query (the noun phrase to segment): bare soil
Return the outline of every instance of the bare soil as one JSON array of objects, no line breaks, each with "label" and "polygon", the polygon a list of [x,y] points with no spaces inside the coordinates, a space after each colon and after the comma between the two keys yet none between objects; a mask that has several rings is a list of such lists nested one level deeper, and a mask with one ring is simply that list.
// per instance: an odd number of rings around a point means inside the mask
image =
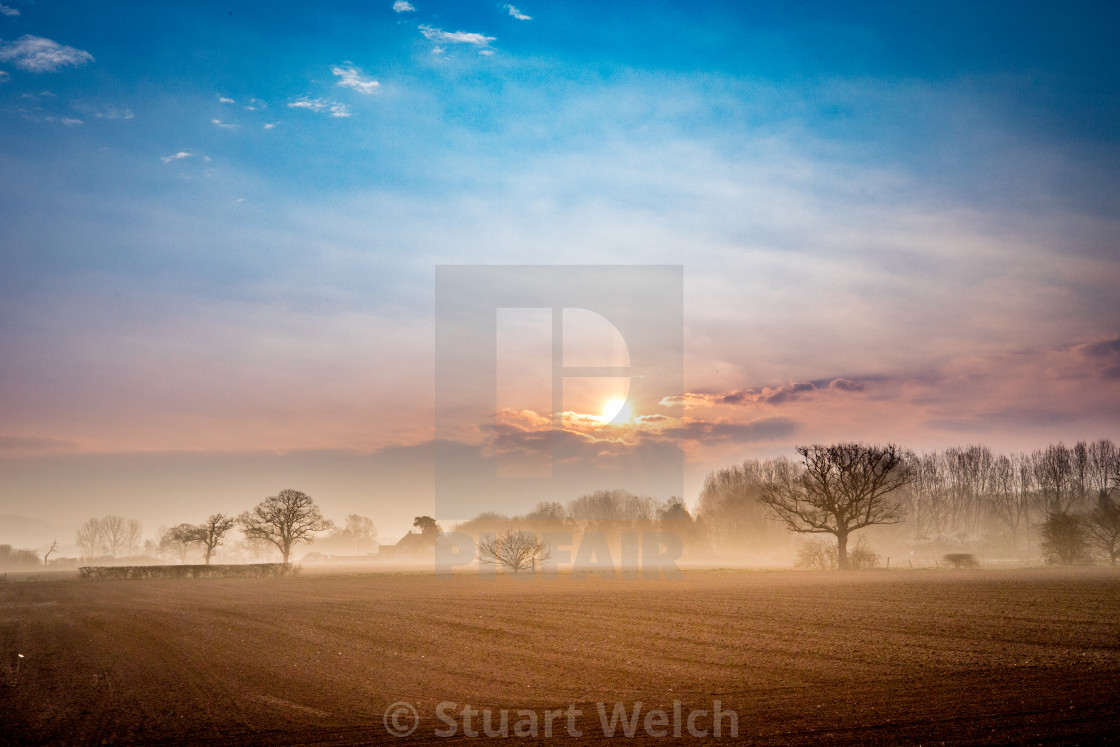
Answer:
[{"label": "bare soil", "polygon": [[[1120,573],[1112,569],[826,573],[723,571],[688,571],[681,580],[523,579],[391,574],[262,579],[11,582],[0,584],[0,744],[303,744],[330,745],[454,741],[436,735],[448,726],[435,717],[440,702],[491,710],[496,727],[499,709],[510,709],[510,730],[519,710],[580,709],[581,741],[606,742],[595,706],[674,710],[711,709],[715,699],[738,715],[738,741],[762,744],[1094,744],[1120,739]],[[388,734],[382,715],[397,700],[416,708],[420,726],[405,740]],[[552,741],[574,741],[558,718]],[[662,742],[639,726],[632,742]]]}]

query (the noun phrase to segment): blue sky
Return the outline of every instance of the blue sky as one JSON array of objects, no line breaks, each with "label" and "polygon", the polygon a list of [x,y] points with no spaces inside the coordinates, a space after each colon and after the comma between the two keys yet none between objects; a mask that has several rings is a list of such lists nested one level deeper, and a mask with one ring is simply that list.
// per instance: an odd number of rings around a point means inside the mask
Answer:
[{"label": "blue sky", "polygon": [[[81,504],[71,488],[34,476],[63,464],[183,453],[226,460],[230,453],[374,453],[387,448],[423,448],[432,435],[432,274],[437,263],[682,264],[686,275],[686,383],[696,429],[740,435],[686,442],[693,487],[709,468],[757,454],[785,453],[805,439],[900,440],[919,449],[983,440],[998,448],[1031,449],[1058,439],[1117,437],[1120,320],[1117,313],[1120,62],[1112,37],[1119,13],[1110,4],[998,3],[531,3],[417,2],[398,12],[391,2],[333,4],[328,8],[266,4],[94,4],[3,1],[0,24],[0,446],[20,491],[0,480],[0,513],[19,513],[38,483],[44,516],[126,509]],[[413,507],[366,506],[369,490],[333,486],[321,500],[337,513],[358,510],[394,526]],[[181,520],[168,508],[144,508],[146,522]],[[713,405],[720,395],[746,392],[734,409]],[[310,494],[318,478],[303,459]],[[828,388],[838,378],[859,388]]]}]

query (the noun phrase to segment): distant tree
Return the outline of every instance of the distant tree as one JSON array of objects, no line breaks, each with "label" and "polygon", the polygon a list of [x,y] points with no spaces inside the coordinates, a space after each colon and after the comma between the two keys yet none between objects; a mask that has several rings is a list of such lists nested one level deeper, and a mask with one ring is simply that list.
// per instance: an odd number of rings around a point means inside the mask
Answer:
[{"label": "distant tree", "polygon": [[478,554],[480,563],[501,566],[515,573],[528,569],[535,571],[537,565],[551,557],[547,544],[540,542],[534,533],[522,530],[508,530],[497,535],[484,538],[478,544]]},{"label": "distant tree", "polygon": [[84,557],[110,556],[115,557],[134,554],[139,548],[141,536],[141,525],[139,521],[114,515],[108,515],[103,517],[89,519],[79,527],[76,539]]},{"label": "distant tree", "polygon": [[33,550],[23,549],[15,549],[10,545],[0,545],[0,568],[14,569],[38,567],[41,563],[39,556]]},{"label": "distant tree", "polygon": [[442,530],[434,518],[427,516],[418,516],[414,518],[413,527],[420,529],[422,535],[433,540],[441,534]]},{"label": "distant tree", "polygon": [[159,548],[161,553],[176,555],[181,564],[186,562],[186,558],[191,548],[203,541],[201,528],[195,525],[183,523],[163,531],[160,537]]},{"label": "distant tree", "polygon": [[205,522],[197,527],[198,542],[202,545],[205,564],[209,565],[212,556],[216,549],[220,545],[225,534],[236,524],[236,520],[221,513],[217,513],[209,516]]},{"label": "distant tree", "polygon": [[525,515],[525,519],[529,521],[541,521],[559,523],[564,522],[567,518],[567,513],[563,505],[558,502],[541,502],[536,505],[533,511]]},{"label": "distant tree", "polygon": [[703,527],[696,522],[682,499],[676,496],[671,496],[665,505],[658,510],[658,521],[661,531],[674,535],[680,538],[684,547],[688,549],[694,549],[703,539]]},{"label": "distant tree", "polygon": [[1085,560],[1088,543],[1088,533],[1085,522],[1077,515],[1064,511],[1056,511],[1049,514],[1041,529],[1040,547],[1047,562],[1065,565],[1072,565]]},{"label": "distant tree", "polygon": [[1115,565],[1120,557],[1120,504],[1111,498],[1108,491],[1103,490],[1099,493],[1097,506],[1090,512],[1087,518],[1087,527],[1090,542],[1096,550],[1109,560],[1111,565]]},{"label": "distant tree", "polygon": [[900,504],[890,496],[912,480],[906,453],[896,445],[872,446],[855,443],[829,445],[798,446],[797,451],[802,456],[804,468],[797,472],[781,475],[764,486],[758,500],[791,530],[800,533],[828,533],[837,538],[837,566],[843,570],[850,567],[847,549],[849,535],[856,530],[873,525],[898,523],[901,519]]},{"label": "distant tree", "polygon": [[334,523],[323,517],[319,508],[309,496],[299,491],[287,489],[274,496],[268,497],[252,509],[239,515],[237,522],[246,538],[266,541],[276,546],[281,552],[284,563],[288,563],[292,547],[299,542],[313,542],[315,533],[330,529]]},{"label": "distant tree", "polygon": [[49,559],[50,555],[56,552],[58,548],[57,545],[57,540],[53,540],[51,545],[49,549],[45,554],[43,558],[43,565],[45,566],[49,564]]}]

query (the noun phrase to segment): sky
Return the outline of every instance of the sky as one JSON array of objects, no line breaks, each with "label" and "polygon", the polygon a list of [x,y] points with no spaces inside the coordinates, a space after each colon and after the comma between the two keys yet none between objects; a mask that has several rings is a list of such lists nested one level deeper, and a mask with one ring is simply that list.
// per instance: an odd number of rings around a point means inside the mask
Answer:
[{"label": "sky", "polygon": [[[1,0],[0,32],[0,514],[35,519],[64,534],[90,516],[112,513],[139,518],[147,529],[244,509],[286,487],[307,491],[329,516],[370,515],[388,540],[406,531],[414,515],[433,512],[435,441],[473,455],[520,449],[559,422],[570,459],[645,459],[669,442],[683,452],[682,492],[693,505],[706,472],[747,458],[791,454],[795,444],[844,440],[896,442],[918,450],[981,442],[1006,451],[1120,435],[1120,59],[1112,36],[1120,14],[1110,3],[822,3],[351,2],[317,7],[255,3],[94,3]],[[446,439],[435,431],[437,265],[679,266],[683,274],[683,386],[607,425],[595,394],[555,415],[546,407],[509,407],[503,421],[469,424]],[[578,485],[525,491],[524,504],[574,498]]]}]

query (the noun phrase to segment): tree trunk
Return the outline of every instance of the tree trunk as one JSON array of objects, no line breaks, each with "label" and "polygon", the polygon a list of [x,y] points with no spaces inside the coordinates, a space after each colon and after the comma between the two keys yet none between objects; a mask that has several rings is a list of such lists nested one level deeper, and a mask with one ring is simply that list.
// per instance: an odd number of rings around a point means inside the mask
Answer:
[{"label": "tree trunk", "polygon": [[290,547],[281,548],[283,559],[283,564],[287,564],[289,559]]},{"label": "tree trunk", "polygon": [[837,562],[839,570],[845,570],[849,569],[849,564],[847,550],[848,533],[845,529],[837,532]]}]

